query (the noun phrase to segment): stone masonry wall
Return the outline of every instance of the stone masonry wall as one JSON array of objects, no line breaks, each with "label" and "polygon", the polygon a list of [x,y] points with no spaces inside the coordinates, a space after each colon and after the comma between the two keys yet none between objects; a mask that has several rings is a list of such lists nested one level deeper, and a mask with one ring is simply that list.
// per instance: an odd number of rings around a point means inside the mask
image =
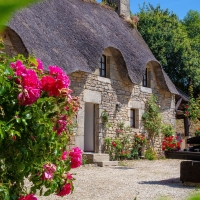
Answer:
[{"label": "stone masonry wall", "polygon": [[[115,136],[118,128],[117,124],[121,122],[125,122],[125,126],[130,126],[130,109],[138,109],[137,116],[137,128],[132,128],[132,132],[147,133],[144,129],[141,117],[144,112],[145,108],[145,103],[153,92],[158,98],[159,104],[163,118],[163,122],[175,126],[175,113],[174,109],[175,105],[175,100],[174,95],[167,91],[162,91],[158,85],[156,85],[156,78],[152,66],[147,66],[147,67],[151,74],[150,79],[151,88],[147,88],[140,86],[142,85],[125,84],[122,80],[120,76],[120,72],[117,71],[117,64],[112,57],[112,53],[108,50],[103,53],[109,58],[109,63],[110,63],[108,67],[110,72],[110,77],[108,78],[101,77],[98,75],[99,69],[98,69],[92,74],[81,72],[75,72],[70,75],[71,83],[71,87],[73,90],[73,95],[80,97],[82,108],[79,112],[78,117],[78,122],[79,126],[77,130],[75,144],[84,148],[84,106],[85,102],[90,102],[98,105],[99,111],[96,122],[98,125],[96,132],[95,143],[97,147],[95,149],[96,152],[102,152],[103,148],[103,141],[106,136]],[[104,109],[110,114],[109,122],[111,126],[108,130],[104,130],[101,119],[101,114]],[[119,101],[121,107],[120,111],[116,111],[116,105]],[[156,147],[160,147],[160,142],[159,140]]]},{"label": "stone masonry wall", "polygon": [[13,45],[10,40],[9,36],[7,32],[4,32],[0,34],[0,37],[2,37],[4,43],[5,49],[6,54],[10,56],[15,56],[19,53],[14,49]]}]

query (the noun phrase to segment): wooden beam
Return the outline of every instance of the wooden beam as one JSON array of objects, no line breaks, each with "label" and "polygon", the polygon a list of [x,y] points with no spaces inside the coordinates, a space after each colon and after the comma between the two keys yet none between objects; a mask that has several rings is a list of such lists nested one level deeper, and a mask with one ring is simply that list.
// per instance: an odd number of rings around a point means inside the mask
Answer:
[{"label": "wooden beam", "polygon": [[176,110],[176,115],[184,115],[184,111],[180,110]]},{"label": "wooden beam", "polygon": [[183,99],[181,98],[180,98],[177,103],[175,107],[176,112],[177,111]]}]

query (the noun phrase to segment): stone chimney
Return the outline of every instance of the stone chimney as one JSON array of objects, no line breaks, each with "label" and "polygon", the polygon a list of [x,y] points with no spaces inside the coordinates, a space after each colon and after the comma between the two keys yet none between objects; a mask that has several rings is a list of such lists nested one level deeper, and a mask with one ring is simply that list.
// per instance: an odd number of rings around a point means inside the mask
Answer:
[{"label": "stone chimney", "polygon": [[117,6],[116,10],[119,15],[120,16],[125,18],[126,19],[130,19],[130,0],[109,0],[111,1],[117,5]]}]

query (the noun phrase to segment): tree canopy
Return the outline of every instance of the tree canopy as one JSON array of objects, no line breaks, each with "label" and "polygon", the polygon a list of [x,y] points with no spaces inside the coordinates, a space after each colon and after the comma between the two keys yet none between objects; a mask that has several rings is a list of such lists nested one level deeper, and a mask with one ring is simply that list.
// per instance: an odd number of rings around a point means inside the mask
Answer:
[{"label": "tree canopy", "polygon": [[[138,29],[146,42],[149,46],[156,59],[160,62],[164,69],[176,86],[185,92],[188,92],[188,87],[191,82],[194,86],[196,92],[199,93],[198,89],[200,86],[200,71],[199,67],[200,61],[200,50],[199,45],[195,45],[194,39],[200,41],[200,32],[198,32],[200,21],[200,17],[198,12],[190,11],[185,18],[183,22],[179,19],[177,15],[167,9],[163,10],[160,6],[154,7],[150,4],[146,4],[144,3],[139,12],[138,15],[140,19],[138,26]],[[193,22],[193,18],[196,20]],[[189,28],[193,26],[193,29]],[[199,34],[195,34],[196,31]]]}]

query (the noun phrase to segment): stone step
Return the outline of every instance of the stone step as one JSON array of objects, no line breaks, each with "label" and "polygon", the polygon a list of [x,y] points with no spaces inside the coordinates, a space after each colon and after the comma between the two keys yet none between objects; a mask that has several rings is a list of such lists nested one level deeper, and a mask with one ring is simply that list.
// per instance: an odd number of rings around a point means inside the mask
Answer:
[{"label": "stone step", "polygon": [[88,160],[89,163],[95,163],[99,162],[108,161],[110,160],[109,154],[94,153],[83,153],[83,156],[86,156]]},{"label": "stone step", "polygon": [[118,166],[118,161],[104,161],[100,162],[96,162],[97,165],[101,167],[103,167],[108,166],[106,167],[113,166]]},{"label": "stone step", "polygon": [[93,157],[93,162],[100,162],[109,161],[110,159],[109,154],[94,154]]}]

